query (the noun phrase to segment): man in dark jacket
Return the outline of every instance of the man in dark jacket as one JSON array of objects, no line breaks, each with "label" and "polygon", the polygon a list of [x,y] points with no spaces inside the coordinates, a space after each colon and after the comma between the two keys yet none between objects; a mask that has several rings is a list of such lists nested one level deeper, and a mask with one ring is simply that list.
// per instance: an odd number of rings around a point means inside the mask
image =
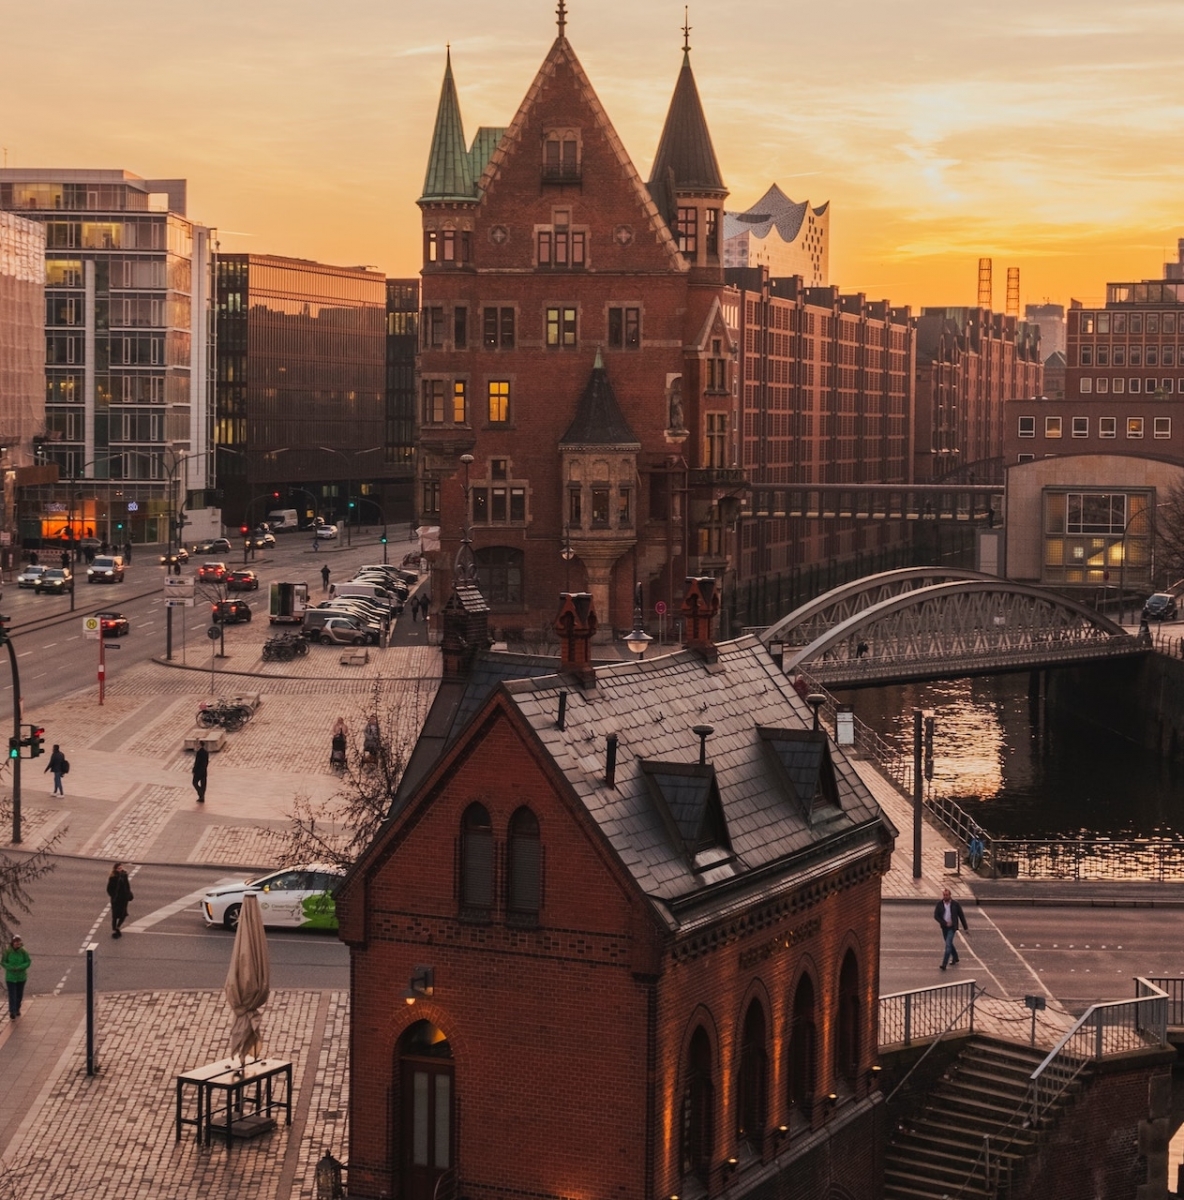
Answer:
[{"label": "man in dark jacket", "polygon": [[112,937],[117,939],[122,937],[121,926],[127,917],[129,904],[134,898],[131,888],[129,876],[122,863],[118,862],[114,865],[107,882],[107,891],[111,904]]},{"label": "man in dark jacket", "polygon": [[958,901],[952,899],[950,890],[946,887],[934,910],[934,918],[942,929],[944,948],[943,956],[939,969],[946,970],[948,963],[958,964],[960,960],[954,944],[955,935],[960,924],[963,931],[969,932],[962,908]]},{"label": "man in dark jacket", "polygon": [[199,745],[195,755],[192,772],[192,782],[197,794],[197,803],[204,803],[207,783],[209,755],[204,745]]},{"label": "man in dark jacket", "polygon": [[68,763],[58,744],[54,744],[51,755],[43,773],[52,772],[54,784],[53,795],[64,795],[62,780],[63,775],[68,772]]}]

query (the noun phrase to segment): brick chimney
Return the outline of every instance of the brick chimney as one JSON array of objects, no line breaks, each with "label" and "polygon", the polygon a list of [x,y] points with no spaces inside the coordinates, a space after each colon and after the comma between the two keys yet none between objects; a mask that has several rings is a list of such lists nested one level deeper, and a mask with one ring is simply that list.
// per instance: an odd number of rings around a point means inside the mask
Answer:
[{"label": "brick chimney", "polygon": [[719,613],[720,601],[717,578],[709,577],[688,577],[681,613],[684,619],[684,647],[695,652],[708,663],[713,664],[718,661],[718,650],[711,637],[711,619]]},{"label": "brick chimney", "polygon": [[592,595],[588,593],[563,593],[560,598],[561,606],[554,623],[554,628],[560,639],[561,671],[578,675],[584,687],[589,688],[595,686],[595,675],[591,660],[591,643],[598,626]]}]

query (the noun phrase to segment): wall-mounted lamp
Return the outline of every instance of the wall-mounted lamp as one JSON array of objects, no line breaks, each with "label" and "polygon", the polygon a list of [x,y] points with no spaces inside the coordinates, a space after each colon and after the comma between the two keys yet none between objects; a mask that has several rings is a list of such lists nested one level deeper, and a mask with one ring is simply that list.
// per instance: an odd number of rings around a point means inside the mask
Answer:
[{"label": "wall-mounted lamp", "polygon": [[430,966],[416,966],[413,971],[408,988],[402,996],[408,1005],[413,1005],[419,998],[431,998],[434,993],[434,968]]},{"label": "wall-mounted lamp", "polygon": [[779,1146],[783,1142],[788,1138],[790,1131],[789,1126],[784,1124],[778,1126],[775,1132],[775,1144]]},{"label": "wall-mounted lamp", "polygon": [[725,1178],[735,1172],[738,1166],[738,1159],[735,1157],[728,1157],[723,1164],[723,1170]]},{"label": "wall-mounted lamp", "polygon": [[869,1086],[872,1088],[879,1088],[883,1068],[879,1065],[873,1065],[869,1071]]},{"label": "wall-mounted lamp", "polygon": [[837,1106],[838,1098],[837,1094],[832,1092],[827,1095],[827,1101],[828,1109],[832,1110]]}]

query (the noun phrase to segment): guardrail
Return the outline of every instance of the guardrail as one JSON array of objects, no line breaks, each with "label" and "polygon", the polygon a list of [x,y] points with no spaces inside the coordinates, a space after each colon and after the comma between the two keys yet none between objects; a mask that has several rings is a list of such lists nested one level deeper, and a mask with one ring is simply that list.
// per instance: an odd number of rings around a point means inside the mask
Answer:
[{"label": "guardrail", "polygon": [[1135,979],[1136,995],[1134,999],[1100,1003],[1090,1007],[1029,1077],[1029,1110],[1031,1123],[1036,1126],[1046,1112],[1090,1064],[1119,1054],[1166,1044],[1166,1036],[1169,994],[1149,979],[1139,977]]},{"label": "guardrail", "polygon": [[924,989],[885,995],[879,998],[878,1015],[878,1043],[881,1050],[890,1046],[910,1046],[917,1042],[935,1040],[955,1030],[974,1032],[974,1004],[977,988],[975,981],[967,980],[940,984]]},{"label": "guardrail", "polygon": [[1169,1028],[1174,1028],[1184,1027],[1184,978],[1178,977],[1152,977],[1140,977],[1155,987],[1166,993],[1168,998],[1167,1009],[1167,1024]]}]

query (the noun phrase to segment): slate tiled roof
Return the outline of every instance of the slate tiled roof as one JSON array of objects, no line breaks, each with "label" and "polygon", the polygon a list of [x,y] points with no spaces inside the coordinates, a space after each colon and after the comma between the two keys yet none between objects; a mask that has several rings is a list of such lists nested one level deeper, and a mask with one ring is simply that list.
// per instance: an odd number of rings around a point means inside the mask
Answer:
[{"label": "slate tiled roof", "polygon": [[676,189],[727,195],[698,93],[688,53],[684,53],[683,62],[651,170],[649,184],[651,194],[660,193],[672,176]]},{"label": "slate tiled roof", "polygon": [[504,128],[482,126],[478,128],[469,152],[470,168],[472,180],[479,181],[488,163],[506,131]]},{"label": "slate tiled roof", "polygon": [[640,443],[621,411],[598,349],[594,366],[588,383],[580,399],[573,421],[560,440],[560,445],[608,445],[640,449]]},{"label": "slate tiled roof", "polygon": [[[697,655],[686,651],[652,660],[597,667],[596,689],[584,694],[556,677],[506,682],[504,692],[529,724],[638,885],[667,916],[706,905],[718,912],[718,887],[760,889],[827,855],[865,853],[888,843],[891,833],[869,791],[839,750],[830,746],[840,807],[813,825],[768,759],[759,728],[807,729],[813,721],[810,711],[755,637],[719,645],[719,670],[710,670]],[[715,873],[698,871],[685,846],[677,844],[643,776],[643,761],[698,763],[699,742],[691,727],[709,723],[714,730],[707,743],[707,758],[714,771],[734,861],[723,885]],[[619,736],[615,789],[604,785],[605,739],[610,732]],[[559,690],[569,691],[565,730],[555,728]]]}]

